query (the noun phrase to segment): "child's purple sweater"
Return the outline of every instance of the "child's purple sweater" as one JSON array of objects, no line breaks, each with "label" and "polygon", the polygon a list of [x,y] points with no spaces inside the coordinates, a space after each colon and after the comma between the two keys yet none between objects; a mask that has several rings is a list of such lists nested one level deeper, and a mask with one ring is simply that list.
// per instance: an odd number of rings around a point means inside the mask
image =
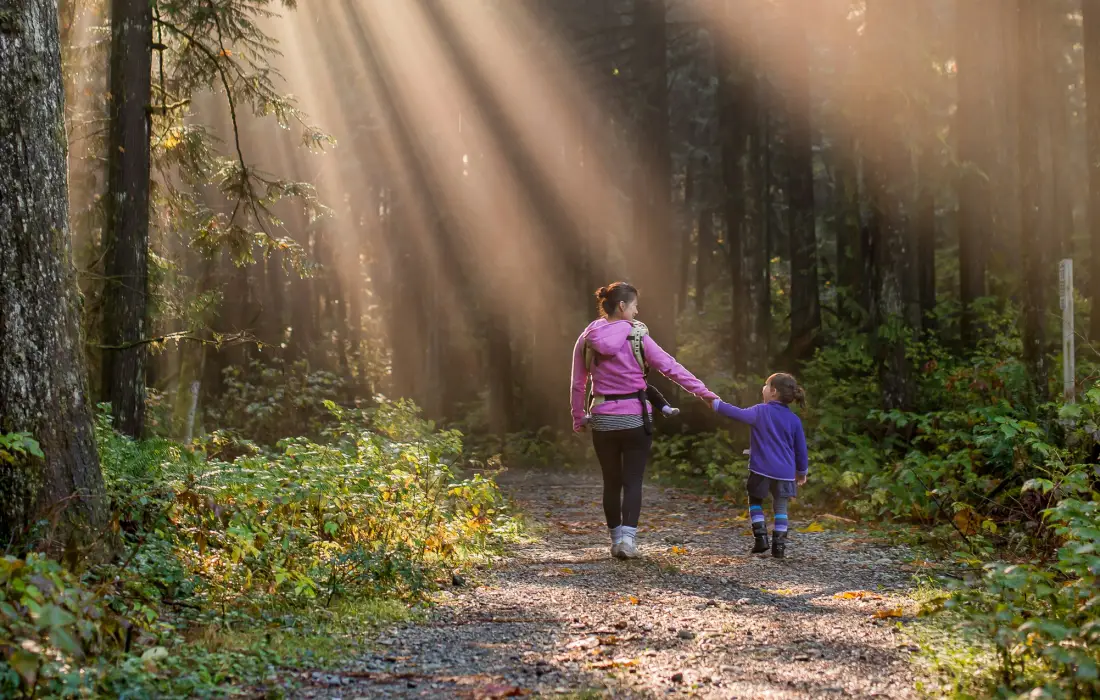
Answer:
[{"label": "child's purple sweater", "polygon": [[777,401],[760,404],[744,409],[716,400],[713,406],[718,413],[751,426],[749,471],[778,480],[790,481],[808,472],[808,457],[805,437],[801,421],[785,404]]}]

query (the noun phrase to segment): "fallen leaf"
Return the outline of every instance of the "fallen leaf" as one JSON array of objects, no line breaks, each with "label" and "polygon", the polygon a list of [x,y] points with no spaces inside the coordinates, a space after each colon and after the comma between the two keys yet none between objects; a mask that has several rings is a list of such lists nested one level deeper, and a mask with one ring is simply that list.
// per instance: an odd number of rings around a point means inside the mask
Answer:
[{"label": "fallen leaf", "polygon": [[683,555],[687,553],[686,548],[678,546],[673,546],[671,549],[671,553],[674,555]]},{"label": "fallen leaf", "polygon": [[897,607],[898,608],[885,609],[876,611],[873,616],[876,619],[881,619],[902,617],[904,614],[903,608]]},{"label": "fallen leaf", "polygon": [[826,529],[819,523],[815,521],[804,528],[798,528],[797,531],[807,533],[815,533],[822,532]]},{"label": "fallen leaf", "polygon": [[778,589],[771,591],[767,591],[765,588],[765,592],[769,592],[776,595],[787,596],[795,595],[796,593],[794,589]]},{"label": "fallen leaf", "polygon": [[528,691],[518,686],[498,685],[489,685],[475,690],[471,696],[476,700],[496,700],[500,698],[516,697],[528,695],[530,691]]},{"label": "fallen leaf", "polygon": [[596,669],[604,669],[620,667],[629,667],[639,665],[639,660],[635,658],[626,658],[625,657],[596,661],[589,664],[590,667]]},{"label": "fallen leaf", "polygon": [[853,591],[847,591],[835,594],[833,597],[836,599],[848,600],[855,599],[863,599],[880,600],[884,598],[882,596],[866,590],[857,590]]},{"label": "fallen leaf", "polygon": [[566,649],[574,650],[575,649],[591,649],[599,646],[600,641],[596,636],[591,636],[576,640],[566,645]]},{"label": "fallen leaf", "polygon": [[632,605],[640,605],[640,599],[635,596],[631,595],[627,597],[627,602]]}]

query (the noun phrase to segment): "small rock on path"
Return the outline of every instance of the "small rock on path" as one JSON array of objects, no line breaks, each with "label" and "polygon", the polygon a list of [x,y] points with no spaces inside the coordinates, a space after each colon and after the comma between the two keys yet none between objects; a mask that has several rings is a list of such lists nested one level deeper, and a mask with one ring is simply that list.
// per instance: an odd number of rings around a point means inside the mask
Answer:
[{"label": "small rock on path", "polygon": [[628,562],[612,560],[602,516],[600,479],[572,473],[513,471],[501,475],[500,484],[535,523],[539,541],[519,546],[485,579],[442,592],[428,622],[387,629],[375,642],[375,648],[341,670],[311,681],[296,698],[504,698],[518,695],[629,698],[684,696],[704,698],[813,698],[916,697],[909,645],[896,624],[915,612],[916,604],[905,596],[910,576],[896,564],[912,557],[904,547],[887,547],[850,531],[799,532],[799,507],[794,503],[787,560],[747,554],[752,542],[743,506],[670,488],[646,485],[639,536],[643,559]]}]

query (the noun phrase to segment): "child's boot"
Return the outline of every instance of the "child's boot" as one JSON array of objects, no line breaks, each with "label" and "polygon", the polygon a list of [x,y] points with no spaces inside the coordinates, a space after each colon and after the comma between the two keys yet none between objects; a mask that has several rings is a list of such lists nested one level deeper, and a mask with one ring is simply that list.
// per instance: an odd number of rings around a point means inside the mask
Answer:
[{"label": "child's boot", "polygon": [[755,542],[751,553],[756,554],[767,552],[769,548],[769,541],[767,531],[766,524],[762,522],[754,522],[752,526]]},{"label": "child's boot", "polygon": [[772,554],[774,558],[784,558],[788,531],[773,531]]}]

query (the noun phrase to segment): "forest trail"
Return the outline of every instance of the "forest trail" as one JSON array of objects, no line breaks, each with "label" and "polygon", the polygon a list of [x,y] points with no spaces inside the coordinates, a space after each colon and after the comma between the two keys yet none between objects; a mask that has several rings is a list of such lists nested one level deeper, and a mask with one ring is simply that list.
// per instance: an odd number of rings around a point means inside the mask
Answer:
[{"label": "forest trail", "polygon": [[[631,698],[679,696],[718,698],[916,697],[909,657],[916,650],[895,623],[915,614],[916,604],[907,597],[911,552],[841,530],[791,533],[786,561],[746,554],[751,542],[744,506],[647,483],[639,535],[644,559],[628,562],[609,559],[609,542],[603,525],[598,476],[540,471],[513,471],[501,475],[500,483],[534,524],[535,541],[517,546],[481,580],[443,591],[427,621],[387,629],[365,653],[341,672],[314,675],[297,698],[421,697],[496,698],[520,695]],[[792,506],[792,530],[807,527],[795,502]],[[846,591],[866,591],[865,597],[837,597]]]}]

